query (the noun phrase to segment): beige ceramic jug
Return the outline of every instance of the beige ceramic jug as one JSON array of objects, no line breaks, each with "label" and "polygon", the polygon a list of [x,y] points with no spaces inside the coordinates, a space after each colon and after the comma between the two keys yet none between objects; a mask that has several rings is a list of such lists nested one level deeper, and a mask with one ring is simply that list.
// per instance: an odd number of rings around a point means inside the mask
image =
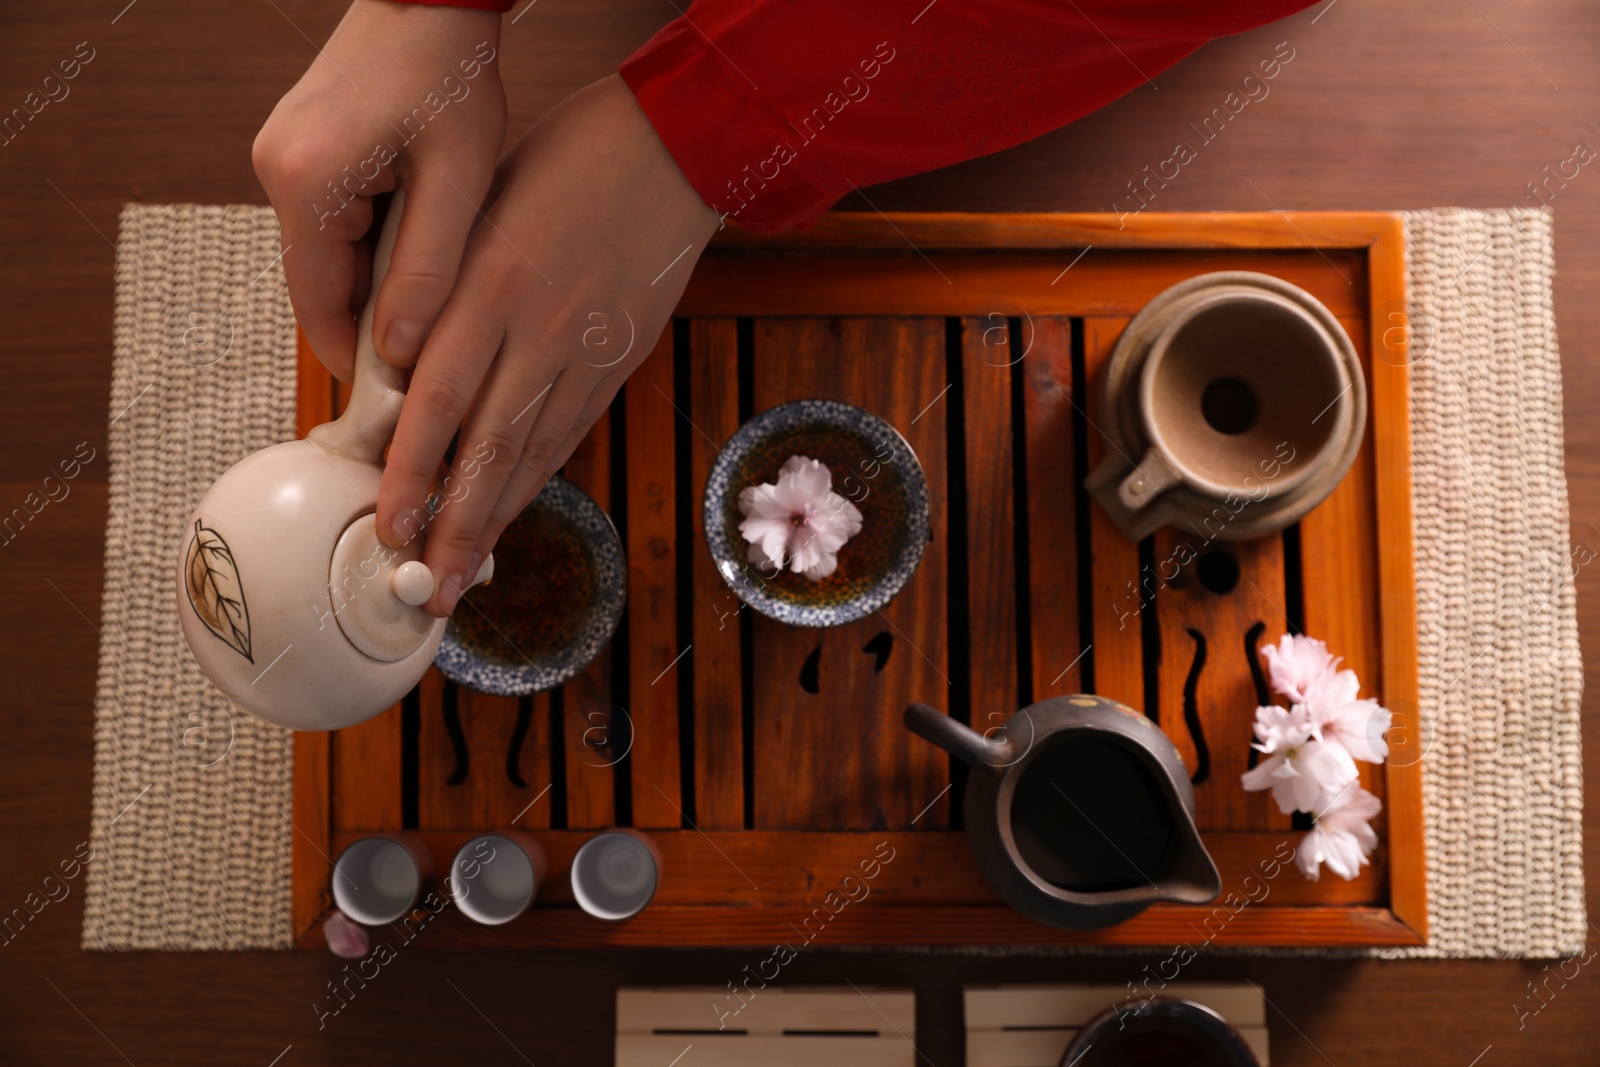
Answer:
[{"label": "beige ceramic jug", "polygon": [[[406,373],[382,361],[371,340],[372,300],[360,319],[352,399],[338,420],[311,429],[305,439],[278,444],[254,453],[230,468],[202,497],[185,530],[178,562],[177,605],[184,636],[202,670],[232,702],[271,723],[301,730],[334,730],[366,720],[394,704],[422,677],[440,644],[446,624],[420,608],[434,592],[434,578],[422,561],[422,537],[397,550],[378,540],[375,517],[384,451],[394,431],[405,394]],[[395,193],[374,256],[372,282],[374,301],[393,248],[404,194]],[[484,581],[493,572],[490,558],[474,581]]]}]

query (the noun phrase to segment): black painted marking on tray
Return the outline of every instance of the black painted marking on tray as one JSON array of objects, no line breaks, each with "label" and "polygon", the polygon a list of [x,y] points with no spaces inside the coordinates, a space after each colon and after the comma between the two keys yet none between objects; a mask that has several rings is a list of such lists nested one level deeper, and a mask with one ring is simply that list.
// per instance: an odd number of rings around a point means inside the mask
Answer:
[{"label": "black painted marking on tray", "polygon": [[1191,777],[1191,782],[1197,785],[1209,778],[1210,764],[1209,746],[1206,739],[1197,704],[1197,686],[1207,659],[1207,645],[1204,635],[1198,630],[1191,627],[1186,631],[1195,643],[1194,657],[1184,685],[1183,700],[1183,716],[1195,749],[1196,757],[1196,768]]},{"label": "black painted marking on tray", "polygon": [[[1267,681],[1261,666],[1258,648],[1260,638],[1266,627],[1265,622],[1257,621],[1244,635],[1244,653],[1250,669],[1258,707],[1271,703],[1271,697]],[[1260,754],[1252,743],[1248,750],[1247,767],[1252,769],[1257,765]]]},{"label": "black painted marking on tray", "polygon": [[507,750],[505,767],[508,780],[517,788],[526,788],[527,784],[521,773],[520,766],[520,754],[531,724],[532,714],[532,698],[527,696],[519,697],[517,715]]},{"label": "black painted marking on tray", "polygon": [[801,667],[798,680],[801,688],[806,692],[816,696],[820,690],[820,659],[823,646],[819,643],[806,658]]},{"label": "black painted marking on tray", "polygon": [[442,689],[441,714],[455,759],[454,767],[445,784],[453,786],[463,783],[470,772],[470,757],[459,712],[459,691],[456,683],[446,681]]}]

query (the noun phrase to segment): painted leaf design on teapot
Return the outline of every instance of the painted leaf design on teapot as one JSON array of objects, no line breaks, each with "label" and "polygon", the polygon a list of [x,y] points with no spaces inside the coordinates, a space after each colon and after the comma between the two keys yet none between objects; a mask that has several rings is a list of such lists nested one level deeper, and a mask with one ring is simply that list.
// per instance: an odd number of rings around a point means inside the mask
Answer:
[{"label": "painted leaf design on teapot", "polygon": [[230,547],[220,534],[197,518],[185,562],[185,585],[189,600],[197,616],[213,634],[253,664],[249,612],[236,562]]}]

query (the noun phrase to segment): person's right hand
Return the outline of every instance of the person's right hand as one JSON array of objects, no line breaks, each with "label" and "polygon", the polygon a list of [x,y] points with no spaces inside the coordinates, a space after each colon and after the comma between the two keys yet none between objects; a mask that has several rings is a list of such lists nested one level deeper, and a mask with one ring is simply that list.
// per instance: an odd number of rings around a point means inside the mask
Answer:
[{"label": "person's right hand", "polygon": [[254,167],[279,217],[289,293],[298,320],[318,358],[341,380],[351,380],[356,339],[356,317],[368,294],[372,258],[362,239],[373,222],[372,197],[404,186],[408,199],[388,273],[381,286],[373,323],[373,339],[387,360],[405,366],[414,361],[453,287],[467,237],[489,187],[504,137],[507,107],[497,64],[500,30],[499,13],[375,0],[356,0],[302,80],[282,98],[253,143]]}]

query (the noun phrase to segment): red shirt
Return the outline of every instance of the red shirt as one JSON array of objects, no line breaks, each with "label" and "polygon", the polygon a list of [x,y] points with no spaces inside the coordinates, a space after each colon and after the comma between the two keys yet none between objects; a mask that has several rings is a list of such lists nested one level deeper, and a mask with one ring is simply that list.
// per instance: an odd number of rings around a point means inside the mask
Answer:
[{"label": "red shirt", "polygon": [[[847,192],[1008,148],[1084,116],[1152,79],[1214,37],[1243,32],[1309,6],[1310,0],[895,0],[848,4],[822,0],[699,0],[624,62],[619,71],[690,183],[713,209],[755,232],[777,231],[812,221]],[[504,11],[514,0],[408,0]],[[1267,55],[1244,75],[1271,78],[1281,55]]]}]

